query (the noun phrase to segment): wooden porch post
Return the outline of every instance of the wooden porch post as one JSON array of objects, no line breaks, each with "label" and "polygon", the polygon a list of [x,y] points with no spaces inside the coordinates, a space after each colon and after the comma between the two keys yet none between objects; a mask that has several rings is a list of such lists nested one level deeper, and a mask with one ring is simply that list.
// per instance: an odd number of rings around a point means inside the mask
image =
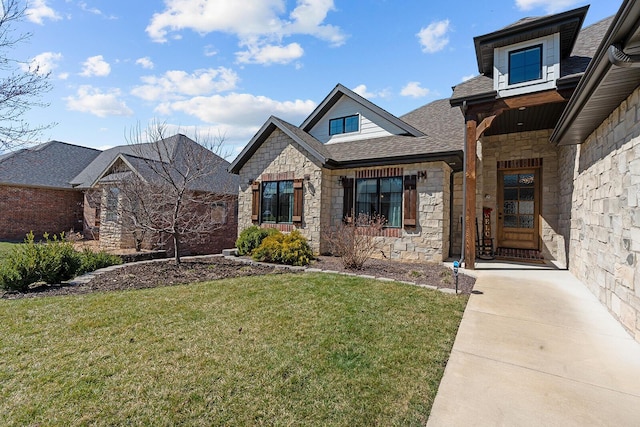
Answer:
[{"label": "wooden porch post", "polygon": [[466,196],[465,227],[465,268],[475,270],[475,263],[476,245],[475,241],[476,225],[476,161],[477,153],[476,146],[477,142],[476,135],[476,129],[477,123],[475,118],[468,118],[466,122],[466,139],[465,143],[466,157],[465,192]]}]

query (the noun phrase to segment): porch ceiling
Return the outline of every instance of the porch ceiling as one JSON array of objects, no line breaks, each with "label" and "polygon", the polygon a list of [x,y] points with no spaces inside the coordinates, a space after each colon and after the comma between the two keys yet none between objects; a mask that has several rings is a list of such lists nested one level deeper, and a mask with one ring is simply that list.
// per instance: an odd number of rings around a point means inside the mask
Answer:
[{"label": "porch ceiling", "polygon": [[522,110],[517,108],[508,110],[497,116],[490,127],[485,131],[485,135],[493,135],[550,129],[554,128],[564,109],[567,103],[565,102],[551,104],[527,107]]}]

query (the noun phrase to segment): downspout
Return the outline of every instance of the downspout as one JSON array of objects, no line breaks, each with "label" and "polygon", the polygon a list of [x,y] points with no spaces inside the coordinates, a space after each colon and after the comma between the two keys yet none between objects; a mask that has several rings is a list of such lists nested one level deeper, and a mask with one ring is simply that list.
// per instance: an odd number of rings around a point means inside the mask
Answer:
[{"label": "downspout", "polygon": [[460,264],[464,263],[465,255],[465,247],[466,225],[464,218],[464,215],[466,211],[466,187],[467,165],[467,152],[466,148],[467,134],[466,118],[467,106],[467,101],[465,100],[462,105],[461,109],[464,117],[465,117],[464,135],[463,154],[463,179],[462,186],[463,184],[462,197],[463,202],[462,209],[462,213],[463,217],[462,222],[462,230]]}]

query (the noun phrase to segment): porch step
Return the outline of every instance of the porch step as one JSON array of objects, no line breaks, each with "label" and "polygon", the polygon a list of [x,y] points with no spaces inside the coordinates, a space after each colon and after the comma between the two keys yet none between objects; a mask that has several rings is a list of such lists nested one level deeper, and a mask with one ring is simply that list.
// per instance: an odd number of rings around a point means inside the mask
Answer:
[{"label": "porch step", "polygon": [[543,262],[544,258],[541,252],[537,250],[525,249],[508,248],[498,247],[495,252],[496,258],[504,259],[521,260]]}]

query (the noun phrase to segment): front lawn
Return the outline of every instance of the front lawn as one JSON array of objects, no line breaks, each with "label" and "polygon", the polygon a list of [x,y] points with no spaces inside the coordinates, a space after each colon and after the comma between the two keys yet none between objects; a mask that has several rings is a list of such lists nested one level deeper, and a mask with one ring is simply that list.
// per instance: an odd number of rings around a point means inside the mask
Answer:
[{"label": "front lawn", "polygon": [[18,243],[1,242],[0,243],[0,262],[11,252],[13,247],[15,247]]},{"label": "front lawn", "polygon": [[262,425],[425,425],[468,297],[447,294],[408,285],[328,274],[286,274],[237,278],[182,286],[59,297],[0,301],[0,425]]}]

